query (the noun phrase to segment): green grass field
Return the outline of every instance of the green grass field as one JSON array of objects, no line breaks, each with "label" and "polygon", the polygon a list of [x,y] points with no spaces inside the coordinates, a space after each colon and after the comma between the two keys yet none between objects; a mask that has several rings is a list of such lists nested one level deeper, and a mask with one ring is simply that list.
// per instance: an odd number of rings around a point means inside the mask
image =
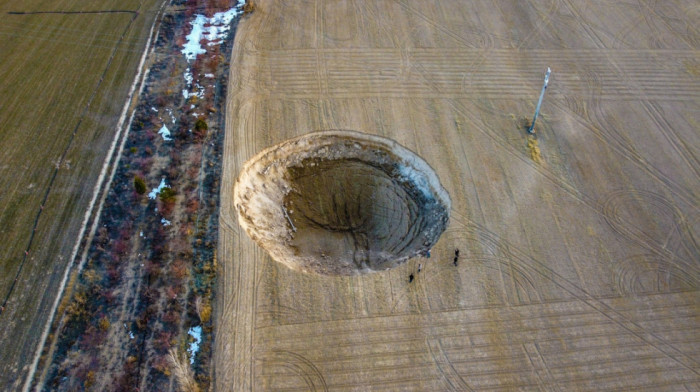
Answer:
[{"label": "green grass field", "polygon": [[96,183],[144,49],[152,23],[162,2],[158,0],[130,1],[95,1],[91,2],[31,0],[0,5],[0,136],[0,244],[0,304],[6,304],[0,318],[0,389],[14,390],[21,385],[34,352],[77,238]]}]

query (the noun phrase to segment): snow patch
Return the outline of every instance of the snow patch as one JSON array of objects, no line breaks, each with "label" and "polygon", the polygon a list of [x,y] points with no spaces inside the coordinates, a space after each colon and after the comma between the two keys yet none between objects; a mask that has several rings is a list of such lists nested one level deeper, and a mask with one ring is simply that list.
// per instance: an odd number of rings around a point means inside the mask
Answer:
[{"label": "snow patch", "polygon": [[197,14],[191,24],[192,28],[191,32],[186,37],[186,42],[181,52],[184,54],[188,62],[195,60],[198,55],[206,53],[206,49],[202,47],[200,42],[204,37],[209,41],[207,46],[211,46],[219,44],[221,40],[225,39],[230,29],[233,18],[241,13],[241,1],[239,1],[237,6],[227,11],[215,13],[210,19],[201,14]]},{"label": "snow patch", "polygon": [[187,89],[183,89],[182,92],[183,96],[185,99],[189,99],[190,97],[195,96],[200,99],[204,97],[204,87],[203,87],[197,83],[195,85],[195,90],[197,91],[189,92]]},{"label": "snow patch", "polygon": [[190,363],[193,364],[196,353],[199,351],[199,347],[201,342],[202,328],[201,326],[191,327],[188,331],[188,335],[192,337],[195,340],[189,344],[187,351],[190,357]]},{"label": "snow patch", "polygon": [[166,178],[162,178],[161,182],[157,188],[153,188],[151,192],[148,194],[148,198],[151,199],[155,199],[160,192],[161,192],[163,188],[167,187],[167,185],[165,179]]},{"label": "snow patch", "polygon": [[168,141],[172,140],[172,138],[170,136],[171,134],[168,128],[164,125],[163,125],[161,129],[158,131],[158,135],[159,134],[162,136],[163,140]]},{"label": "snow patch", "polygon": [[[186,100],[193,96],[197,96],[199,98],[203,98],[204,94],[204,88],[198,83],[193,84],[194,78],[191,69],[187,68],[183,76],[185,80],[187,88],[182,90],[183,96]],[[196,90],[192,92],[189,90]]]},{"label": "snow patch", "polygon": [[188,87],[191,86],[194,79],[190,68],[188,67],[185,72],[184,74],[184,78]]},{"label": "snow patch", "polygon": [[209,73],[205,74],[205,77],[208,78],[214,78],[215,76],[215,75],[211,73]]},{"label": "snow patch", "polygon": [[399,171],[404,180],[408,183],[412,183],[415,188],[420,191],[427,200],[434,200],[433,192],[429,184],[429,180],[426,175],[420,172],[413,167],[408,165],[398,165]]},{"label": "snow patch", "polygon": [[164,226],[168,226],[171,225],[171,222],[168,220],[164,218],[163,219],[162,217],[161,222]]}]

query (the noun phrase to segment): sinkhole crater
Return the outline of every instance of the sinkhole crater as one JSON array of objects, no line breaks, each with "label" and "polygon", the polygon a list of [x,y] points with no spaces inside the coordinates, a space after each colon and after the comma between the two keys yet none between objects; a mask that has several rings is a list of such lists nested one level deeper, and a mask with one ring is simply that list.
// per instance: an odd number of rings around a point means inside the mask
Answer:
[{"label": "sinkhole crater", "polygon": [[235,184],[234,203],[240,225],[254,241],[268,252],[273,259],[294,269],[326,275],[355,275],[392,268],[415,256],[425,255],[438,240],[448,223],[451,201],[432,168],[419,156],[390,139],[349,130],[333,130],[311,133],[286,141],[262,151],[245,164]]}]

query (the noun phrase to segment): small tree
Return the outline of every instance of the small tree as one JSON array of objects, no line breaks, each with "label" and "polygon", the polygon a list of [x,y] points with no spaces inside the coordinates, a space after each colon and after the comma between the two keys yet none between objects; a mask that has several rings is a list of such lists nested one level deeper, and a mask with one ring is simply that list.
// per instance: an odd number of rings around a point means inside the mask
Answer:
[{"label": "small tree", "polygon": [[196,121],[195,126],[195,135],[200,138],[204,138],[206,136],[208,128],[208,125],[204,119],[201,118]]},{"label": "small tree", "polygon": [[175,204],[176,198],[176,192],[168,187],[164,187],[159,194],[161,202],[159,209],[164,216],[169,216],[173,209]]},{"label": "small tree", "polygon": [[141,195],[145,194],[147,189],[145,181],[142,177],[138,176],[134,176],[134,187],[137,193]]},{"label": "small tree", "polygon": [[162,188],[159,194],[159,198],[165,203],[173,203],[175,200],[176,192],[169,187],[165,187],[163,188]]},{"label": "small tree", "polygon": [[195,124],[195,129],[199,131],[206,130],[208,129],[208,126],[205,120],[200,118],[200,119],[197,120]]}]

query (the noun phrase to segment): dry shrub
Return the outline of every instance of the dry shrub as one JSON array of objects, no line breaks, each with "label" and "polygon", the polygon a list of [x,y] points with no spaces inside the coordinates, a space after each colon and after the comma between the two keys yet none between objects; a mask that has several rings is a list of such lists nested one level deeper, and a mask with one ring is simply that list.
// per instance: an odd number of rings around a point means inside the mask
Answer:
[{"label": "dry shrub", "polygon": [[85,379],[83,383],[85,389],[90,389],[94,384],[95,378],[95,372],[91,370],[86,374]]},{"label": "dry shrub", "polygon": [[85,269],[83,273],[83,280],[87,283],[91,285],[99,281],[101,278],[97,272],[95,270],[91,269]]},{"label": "dry shrub", "polygon": [[103,316],[99,321],[98,324],[100,330],[103,331],[107,331],[109,328],[111,324],[107,318]]},{"label": "dry shrub", "polygon": [[66,310],[66,315],[69,320],[81,320],[87,318],[88,315],[86,310],[87,298],[86,294],[83,292],[79,292],[74,295],[73,299],[67,307]]},{"label": "dry shrub", "polygon": [[208,303],[204,305],[203,306],[199,316],[202,323],[207,323],[211,318],[212,309],[210,304]]},{"label": "dry shrub", "polygon": [[200,392],[200,389],[195,380],[192,370],[189,365],[189,362],[186,355],[180,355],[175,348],[171,348],[168,353],[168,361],[170,365],[172,373],[175,377],[176,381],[180,388],[179,390],[183,392]]},{"label": "dry shrub", "polygon": [[189,275],[189,269],[186,263],[181,259],[176,259],[172,264],[170,270],[171,276],[178,282],[182,281],[186,277]]},{"label": "dry shrub", "polygon": [[542,159],[540,149],[539,150],[537,139],[531,136],[528,137],[527,147],[529,151],[531,159],[535,162],[539,164],[540,163],[542,163]]},{"label": "dry shrub", "polygon": [[244,3],[243,9],[244,15],[246,15],[255,11],[256,7],[255,2],[254,4],[253,0],[246,0],[245,5]]},{"label": "dry shrub", "polygon": [[195,308],[198,316],[202,324],[206,324],[211,318],[212,309],[210,304],[208,300],[200,296],[198,296],[195,301]]},{"label": "dry shrub", "polygon": [[71,273],[69,280],[65,287],[65,290],[58,308],[58,314],[63,314],[66,310],[72,301],[73,296],[72,295],[73,291],[75,287],[78,275],[77,273]]}]

